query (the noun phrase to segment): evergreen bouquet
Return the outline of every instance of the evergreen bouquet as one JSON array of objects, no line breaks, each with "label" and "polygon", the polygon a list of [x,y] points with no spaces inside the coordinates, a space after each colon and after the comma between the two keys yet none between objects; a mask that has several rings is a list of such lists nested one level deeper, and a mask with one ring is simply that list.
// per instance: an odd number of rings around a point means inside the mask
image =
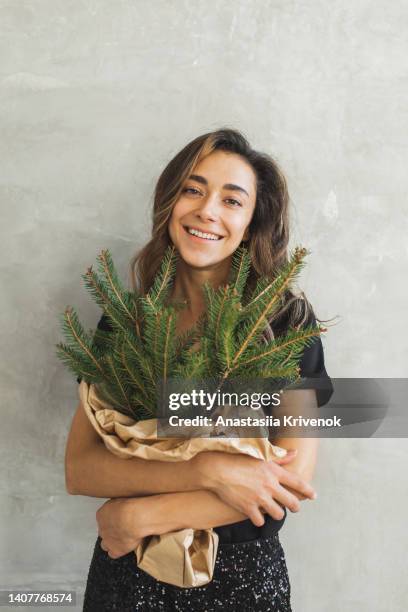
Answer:
[{"label": "evergreen bouquet", "polygon": [[[87,289],[107,317],[111,331],[100,330],[86,332],[73,307],[67,307],[62,318],[62,329],[67,343],[57,343],[57,354],[76,376],[81,376],[79,394],[88,418],[110,451],[123,458],[138,456],[148,460],[177,461],[189,460],[199,452],[213,450],[248,454],[259,459],[268,460],[286,455],[286,451],[271,444],[265,435],[251,438],[219,437],[159,438],[157,434],[159,391],[168,380],[210,379],[217,381],[218,388],[232,378],[277,379],[287,385],[299,378],[299,364],[303,349],[326,329],[317,326],[289,329],[286,335],[268,341],[264,336],[269,320],[281,306],[283,297],[303,267],[307,250],[297,247],[274,279],[259,277],[254,289],[247,291],[251,262],[246,247],[237,248],[233,256],[228,283],[216,289],[207,284],[203,287],[206,310],[195,326],[180,336],[176,336],[176,323],[185,304],[170,302],[169,297],[176,270],[177,256],[175,248],[169,245],[152,286],[147,294],[127,291],[122,285],[108,250],[103,250],[97,258],[99,274],[90,267],[82,277]],[[202,530],[185,529],[178,532],[145,538],[135,551],[138,566],[159,580],[183,587],[201,586],[212,579],[219,537],[212,529]]]}]

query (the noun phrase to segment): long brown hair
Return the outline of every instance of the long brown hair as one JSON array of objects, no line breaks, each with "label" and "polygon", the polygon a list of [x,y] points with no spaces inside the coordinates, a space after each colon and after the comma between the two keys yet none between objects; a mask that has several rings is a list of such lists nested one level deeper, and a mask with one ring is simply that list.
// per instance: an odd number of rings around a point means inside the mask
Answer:
[{"label": "long brown hair", "polygon": [[[154,194],[154,202],[152,214],[152,235],[147,244],[132,257],[130,264],[131,282],[133,289],[146,293],[152,285],[155,276],[159,269],[166,249],[171,242],[168,227],[173,208],[181,194],[184,183],[196,166],[202,159],[216,150],[222,150],[239,155],[252,167],[256,177],[256,201],[254,213],[249,228],[250,237],[246,245],[251,257],[252,266],[248,281],[248,287],[253,287],[260,275],[275,278],[278,269],[288,261],[289,221],[289,197],[286,179],[277,162],[269,155],[252,149],[246,137],[236,129],[222,128],[197,137],[186,145],[167,165],[159,177]],[[315,316],[313,309],[302,291],[297,295],[289,289],[283,297],[280,309],[269,322],[284,320],[286,325],[299,326],[311,320],[311,316]]]}]

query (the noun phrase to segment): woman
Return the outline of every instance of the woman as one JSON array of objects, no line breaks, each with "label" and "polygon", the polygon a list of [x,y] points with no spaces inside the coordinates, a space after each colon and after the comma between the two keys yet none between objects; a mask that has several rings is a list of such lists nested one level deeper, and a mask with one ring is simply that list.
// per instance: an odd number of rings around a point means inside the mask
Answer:
[{"label": "woman", "polygon": [[[204,451],[188,462],[174,463],[147,461],[136,458],[124,461],[107,450],[89,422],[80,403],[74,417],[67,444],[66,457],[67,490],[72,494],[111,498],[97,512],[99,532],[89,572],[83,610],[133,610],[187,610],[209,612],[213,610],[290,611],[290,586],[284,554],[277,533],[285,521],[287,507],[291,512],[298,512],[301,500],[314,499],[316,493],[310,484],[316,460],[317,440],[308,438],[274,439],[274,443],[289,450],[286,458],[267,463],[247,456]],[[178,322],[178,334],[193,326],[205,309],[201,287],[208,280],[215,288],[226,282],[233,253],[244,242],[248,247],[252,262],[249,286],[254,286],[259,275],[273,276],[277,268],[287,261],[288,227],[288,194],[285,180],[277,165],[269,156],[254,151],[241,133],[231,129],[222,129],[196,138],[179,152],[163,171],[155,190],[152,238],[132,262],[133,284],[144,292],[149,289],[168,245],[175,244],[179,257],[171,301],[187,300],[187,306]],[[219,545],[213,580],[203,587],[183,589],[159,582],[136,567],[134,551],[141,538],[187,527],[201,529],[214,527],[219,535]],[[288,291],[282,309],[271,321],[266,334],[269,338],[284,333],[288,326],[305,325],[317,320],[303,294],[299,297]],[[321,341],[317,338],[313,345],[304,350],[301,363],[301,375],[327,378]],[[331,391],[309,389],[292,392],[291,410],[311,409],[328,401]],[[108,328],[106,316],[101,318],[98,328]]]}]

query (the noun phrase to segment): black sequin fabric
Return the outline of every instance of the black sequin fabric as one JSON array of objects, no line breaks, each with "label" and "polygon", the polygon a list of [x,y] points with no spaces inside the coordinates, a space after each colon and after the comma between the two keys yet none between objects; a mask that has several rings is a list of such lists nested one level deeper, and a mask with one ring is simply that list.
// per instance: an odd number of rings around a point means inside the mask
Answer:
[{"label": "black sequin fabric", "polygon": [[222,610],[226,612],[291,612],[290,597],[290,586],[284,552],[279,540],[279,536],[276,534],[269,537],[241,543],[219,544],[213,579],[210,583],[202,587],[183,589],[156,580],[136,566],[136,558],[133,552],[113,560],[100,546],[100,536],[96,542],[89,570],[85,594],[83,612],[213,612]]}]

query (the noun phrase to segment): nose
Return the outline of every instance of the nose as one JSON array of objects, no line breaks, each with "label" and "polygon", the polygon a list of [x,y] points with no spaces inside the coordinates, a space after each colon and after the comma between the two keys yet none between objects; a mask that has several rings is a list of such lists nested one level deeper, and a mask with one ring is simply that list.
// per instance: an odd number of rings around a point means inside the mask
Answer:
[{"label": "nose", "polygon": [[216,195],[212,197],[208,196],[210,197],[202,200],[202,201],[196,210],[196,216],[205,221],[213,221],[217,220],[218,216],[218,207]]}]

